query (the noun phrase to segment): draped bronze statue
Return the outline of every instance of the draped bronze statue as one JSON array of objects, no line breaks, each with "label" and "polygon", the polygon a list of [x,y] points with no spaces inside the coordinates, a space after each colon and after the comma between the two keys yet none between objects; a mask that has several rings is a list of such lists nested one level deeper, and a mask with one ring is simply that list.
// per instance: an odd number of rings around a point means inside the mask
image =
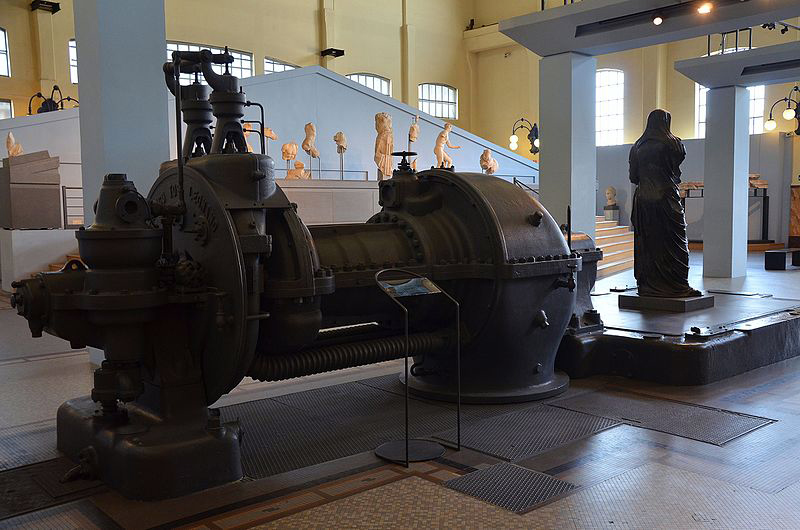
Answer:
[{"label": "draped bronze statue", "polygon": [[685,148],[681,140],[670,132],[671,116],[667,111],[657,109],[650,113],[644,133],[631,148],[629,159],[629,179],[636,187],[634,194],[631,218],[634,231],[634,272],[640,296],[679,298],[701,296],[700,292],[692,288],[688,283],[689,261],[685,215],[678,189],[681,174],[680,167],[686,156]]}]

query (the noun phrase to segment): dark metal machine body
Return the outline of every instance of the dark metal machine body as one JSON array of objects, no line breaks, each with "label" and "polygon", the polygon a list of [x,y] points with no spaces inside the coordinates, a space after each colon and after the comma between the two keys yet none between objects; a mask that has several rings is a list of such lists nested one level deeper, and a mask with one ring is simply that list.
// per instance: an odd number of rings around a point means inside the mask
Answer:
[{"label": "dark metal machine body", "polygon": [[[462,389],[465,401],[486,403],[539,399],[565,390],[568,377],[553,370],[556,352],[568,326],[577,332],[586,328],[585,317],[575,315],[577,290],[592,288],[579,276],[585,253],[590,271],[597,265],[593,243],[573,252],[552,217],[536,199],[513,184],[487,175],[435,170],[414,173],[405,163],[379,187],[382,210],[365,223],[306,227],[275,180],[270,157],[247,152],[241,124],[245,99],[234,76],[214,74],[211,63],[226,64],[230,55],[213,56],[207,52],[177,52],[165,69],[170,89],[176,92],[188,129],[179,160],[164,163],[147,199],[122,175],[106,175],[98,201],[94,225],[76,232],[83,262],[70,262],[63,270],[18,282],[12,301],[37,337],[44,331],[70,341],[72,347],[93,346],[106,353],[90,396],[65,402],[58,411],[58,449],[80,463],[79,472],[96,475],[129,497],[148,499],[176,496],[241,478],[238,425],[220,423],[218,414],[206,408],[248,376],[263,380],[278,380],[403,357],[403,318],[374,284],[376,271],[399,266],[433,279],[461,303]],[[427,301],[410,311],[411,386],[414,393],[450,400],[455,390],[454,333],[451,307]],[[176,91],[178,73],[199,70],[214,90],[207,100],[205,88],[184,87]],[[209,107],[218,123],[211,139]]]}]

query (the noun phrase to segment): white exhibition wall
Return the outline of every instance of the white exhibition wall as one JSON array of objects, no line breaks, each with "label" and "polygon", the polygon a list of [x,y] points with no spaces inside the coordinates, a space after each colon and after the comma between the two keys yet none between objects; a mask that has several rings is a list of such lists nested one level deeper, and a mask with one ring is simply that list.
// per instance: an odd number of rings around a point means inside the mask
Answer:
[{"label": "white exhibition wall", "polygon": [[[339,158],[333,138],[336,132],[343,131],[347,137],[348,148],[344,155],[344,168],[351,171],[368,171],[370,179],[377,179],[377,169],[373,160],[376,134],[374,115],[379,112],[387,112],[392,116],[395,152],[408,149],[408,131],[414,116],[419,115],[420,136],[411,146],[411,151],[417,152],[417,170],[424,170],[436,164],[433,150],[437,136],[444,126],[444,121],[428,115],[393,98],[382,95],[318,65],[294,70],[244,79],[241,84],[249,100],[260,103],[265,107],[265,124],[277,133],[279,140],[270,143],[270,155],[276,158],[276,167],[285,167],[280,159],[280,145],[292,141],[301,144],[304,138],[304,126],[308,121],[316,124],[317,136],[316,145],[320,152],[320,159],[313,162],[315,170],[320,162],[324,173],[330,175],[339,169]],[[464,130],[454,126],[449,138],[452,144],[461,146],[461,149],[446,149],[454,161],[456,171],[469,172],[480,172],[479,159],[483,150],[489,148],[499,164],[498,176],[523,177],[527,183],[538,183],[538,165],[532,161]],[[258,109],[252,107],[247,110],[246,119],[258,119]],[[254,149],[258,150],[258,139],[252,134],[249,140]],[[297,157],[308,166],[308,156],[301,151]]]},{"label": "white exhibition wall", "polygon": [[[769,213],[769,237],[777,242],[787,243],[790,211],[790,186],[792,182],[792,138],[780,133],[750,135],[750,173],[760,174],[762,179],[769,181],[768,194],[770,198]],[[605,188],[613,185],[617,190],[617,197],[620,208],[620,224],[630,225],[630,215],[634,188],[628,180],[628,158],[631,144],[597,147],[597,214],[601,215],[605,201]],[[702,181],[705,161],[705,143],[703,139],[684,140],[688,156],[681,167],[683,181]],[[688,199],[686,203],[687,234],[690,240],[703,240],[703,199]],[[762,203],[761,198],[749,198],[748,239],[761,239]]]}]

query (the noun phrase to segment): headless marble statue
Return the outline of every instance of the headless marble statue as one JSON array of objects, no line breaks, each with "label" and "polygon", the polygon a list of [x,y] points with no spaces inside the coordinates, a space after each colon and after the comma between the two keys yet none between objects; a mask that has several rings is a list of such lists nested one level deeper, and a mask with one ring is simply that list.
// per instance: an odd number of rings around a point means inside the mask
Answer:
[{"label": "headless marble statue", "polygon": [[375,115],[375,126],[377,133],[375,144],[374,160],[379,171],[378,178],[381,180],[392,175],[393,164],[392,163],[392,153],[394,149],[392,123],[392,117],[387,113],[382,112]]},{"label": "headless marble statue", "polygon": [[480,158],[480,166],[485,172],[485,173],[490,175],[495,173],[498,169],[498,164],[497,160],[492,157],[491,149],[485,149],[482,154]]},{"label": "headless marble statue", "polygon": [[315,125],[310,122],[305,125],[305,138],[302,143],[302,149],[312,158],[319,158],[319,152],[315,146],[316,130]]},{"label": "headless marble statue", "polygon": [[6,145],[9,157],[19,156],[23,154],[23,150],[22,145],[16,142],[12,132],[9,132],[6,139]]},{"label": "headless marble statue", "polygon": [[681,203],[678,186],[681,174],[680,165],[686,157],[685,148],[681,140],[670,132],[671,114],[658,108],[650,113],[644,133],[631,148],[629,159],[629,179],[637,187],[634,193],[631,219],[634,229],[634,272],[640,296],[672,298],[695,297],[702,294],[688,284],[689,260],[684,209]]}]

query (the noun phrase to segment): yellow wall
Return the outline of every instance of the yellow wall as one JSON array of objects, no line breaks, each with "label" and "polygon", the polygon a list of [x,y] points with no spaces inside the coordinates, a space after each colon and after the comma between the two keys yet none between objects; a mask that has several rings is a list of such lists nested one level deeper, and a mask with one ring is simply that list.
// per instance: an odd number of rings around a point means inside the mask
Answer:
[{"label": "yellow wall", "polygon": [[[393,96],[415,107],[419,82],[445,83],[459,89],[459,119],[454,123],[505,147],[515,119],[522,117],[538,122],[538,57],[498,33],[495,22],[539,8],[539,0],[229,0],[165,0],[167,39],[235,48],[253,53],[255,74],[263,74],[263,58],[267,56],[302,66],[321,64],[343,75],[358,72],[374,73],[391,79]],[[31,13],[29,0],[0,0],[0,25],[8,31],[13,77],[0,79],[0,97],[13,99],[16,115],[26,114],[28,97],[40,90],[48,92],[55,82],[67,96],[79,97],[77,85],[70,84],[66,43],[74,36],[72,0],[62,0],[59,14]],[[661,106],[672,112],[674,132],[685,138],[694,137],[695,109],[695,84],[674,70],[674,61],[701,56],[706,52],[706,38],[700,38],[597,57],[599,68],[619,68],[625,72],[625,142],[633,142],[639,135],[651,109]],[[800,38],[795,30],[786,35],[759,29],[754,31],[753,45],[759,47]],[[791,84],[767,87],[766,106],[789,92]],[[318,53],[324,47],[344,48],[345,57],[323,60]],[[531,157],[527,141],[522,133],[518,153]],[[791,123],[778,119],[779,130],[790,130]],[[464,31],[472,17],[478,30]],[[548,0],[548,5],[555,6],[561,0]]]}]

